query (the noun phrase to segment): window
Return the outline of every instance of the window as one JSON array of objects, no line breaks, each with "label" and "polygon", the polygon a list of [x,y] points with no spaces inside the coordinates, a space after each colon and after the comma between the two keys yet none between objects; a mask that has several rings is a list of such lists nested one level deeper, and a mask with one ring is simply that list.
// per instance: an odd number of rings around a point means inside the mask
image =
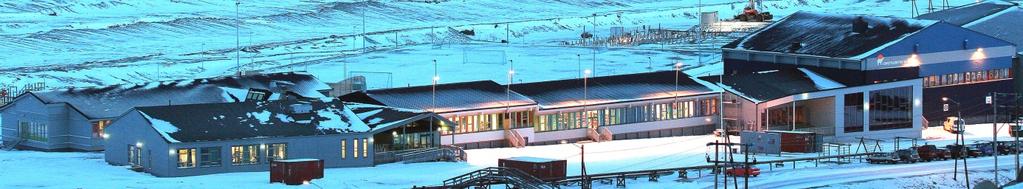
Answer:
[{"label": "window", "polygon": [[362,139],[363,144],[362,147],[362,155],[364,158],[368,157],[368,144],[369,146],[368,139],[363,138],[365,139]]},{"label": "window", "polygon": [[1002,69],[998,69],[979,71],[966,72],[932,76],[925,77],[924,82],[925,87],[938,87],[954,85],[975,83],[1008,79],[1012,78],[1011,69],[1007,68]]},{"label": "window", "polygon": [[183,148],[177,150],[178,158],[178,168],[192,168],[196,166],[196,149],[194,148]]},{"label": "window", "polygon": [[255,101],[263,101],[268,99],[267,93],[268,94],[269,93],[268,91],[264,91],[253,89],[251,89],[247,95],[246,97],[246,101],[252,100]]},{"label": "window", "polygon": [[207,167],[214,167],[222,165],[221,152],[221,147],[205,147],[200,149],[200,166]]},{"label": "window", "polygon": [[870,92],[869,130],[884,130],[897,129],[912,128],[912,100],[913,92],[911,87],[902,87],[898,88],[888,89]]},{"label": "window", "polygon": [[232,165],[241,165],[258,164],[258,153],[256,145],[244,145],[242,146],[231,146],[232,154]]},{"label": "window", "polygon": [[359,148],[358,139],[353,139],[353,157],[355,158],[359,158]]},{"label": "window", "polygon": [[346,145],[347,140],[342,139],[340,145],[341,149],[341,159],[345,159],[347,154],[347,143]]},{"label": "window", "polygon": [[287,144],[283,143],[279,143],[275,144],[271,144],[267,146],[267,151],[266,153],[268,162],[271,162],[275,160],[282,160],[286,159]]},{"label": "window", "polygon": [[846,94],[844,97],[844,132],[848,133],[857,132],[861,132],[864,130],[863,117],[864,110],[863,103],[863,93],[854,93],[850,94]]},{"label": "window", "polygon": [[103,136],[105,128],[109,125],[111,121],[109,120],[100,120],[92,122],[92,129],[93,137],[96,138],[100,138]]},{"label": "window", "polygon": [[46,125],[42,123],[32,122],[19,122],[19,135],[22,139],[26,139],[36,141],[44,142],[48,141],[48,129]]}]

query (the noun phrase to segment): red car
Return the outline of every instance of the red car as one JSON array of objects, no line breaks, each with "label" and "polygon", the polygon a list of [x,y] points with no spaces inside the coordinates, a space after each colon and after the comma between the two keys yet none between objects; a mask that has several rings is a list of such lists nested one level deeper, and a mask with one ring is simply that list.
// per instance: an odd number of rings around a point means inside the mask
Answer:
[{"label": "red car", "polygon": [[730,176],[747,177],[749,176],[756,177],[760,174],[760,169],[755,167],[747,167],[737,166],[732,168],[726,169],[725,173]]}]

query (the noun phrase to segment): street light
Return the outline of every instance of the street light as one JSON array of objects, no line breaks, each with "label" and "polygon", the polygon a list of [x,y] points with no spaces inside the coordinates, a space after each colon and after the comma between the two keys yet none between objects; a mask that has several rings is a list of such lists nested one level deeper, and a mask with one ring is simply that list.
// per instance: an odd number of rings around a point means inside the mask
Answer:
[{"label": "street light", "polygon": [[[962,119],[961,112],[960,103],[948,97],[943,97],[940,99],[944,102],[950,102],[956,104],[956,114],[958,118],[954,124],[956,124],[957,131],[956,144],[960,145],[960,155],[963,159],[964,171],[965,178],[966,180],[967,188],[971,188],[969,181],[968,167],[967,162],[965,156],[965,139],[962,133],[964,132],[964,122],[966,122]],[[956,160],[953,174],[953,180],[957,180],[957,174],[956,174],[958,167],[958,160]],[[948,106],[946,104],[942,106]],[[959,142],[963,142],[960,144]]]},{"label": "street light", "polygon": [[584,89],[582,113],[585,115],[583,122],[586,123],[588,129],[590,126],[589,120],[590,115],[587,113],[586,106],[587,108],[588,92],[588,78],[591,74],[591,70],[588,69],[584,71],[583,81],[584,79]]},{"label": "street light", "polygon": [[[436,86],[440,78],[437,72],[437,62],[434,58],[433,62],[434,66],[434,75],[432,79],[432,96],[431,103],[430,112],[435,113],[436,113]],[[433,130],[434,118],[434,116],[431,116],[430,124],[429,126],[429,130]],[[452,144],[450,145],[454,146],[454,134],[453,132],[451,133],[452,137]]]}]

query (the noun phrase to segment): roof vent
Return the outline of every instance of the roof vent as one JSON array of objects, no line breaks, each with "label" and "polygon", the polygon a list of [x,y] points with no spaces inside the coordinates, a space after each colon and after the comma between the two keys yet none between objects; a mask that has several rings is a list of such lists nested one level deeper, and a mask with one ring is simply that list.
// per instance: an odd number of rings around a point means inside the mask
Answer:
[{"label": "roof vent", "polygon": [[288,109],[288,113],[293,114],[306,114],[311,113],[312,109],[312,105],[307,103],[300,103],[298,104],[293,104],[289,105]]},{"label": "roof vent", "polygon": [[792,42],[789,47],[789,52],[795,52],[802,48],[803,45],[799,42]]},{"label": "roof vent", "polygon": [[857,18],[853,20],[852,25],[852,31],[856,33],[863,34],[867,32],[868,28],[868,23],[864,20],[862,16],[858,16]]}]

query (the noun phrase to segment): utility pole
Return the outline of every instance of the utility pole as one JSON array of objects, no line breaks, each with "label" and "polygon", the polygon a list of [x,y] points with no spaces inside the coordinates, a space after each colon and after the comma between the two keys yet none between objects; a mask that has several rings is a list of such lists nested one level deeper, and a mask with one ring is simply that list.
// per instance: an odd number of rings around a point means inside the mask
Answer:
[{"label": "utility pole", "polygon": [[576,78],[582,78],[582,71],[583,73],[581,66],[581,54],[577,54],[578,73],[578,77]]},{"label": "utility pole", "polygon": [[994,177],[993,181],[996,186],[1000,186],[998,179],[999,172],[998,165],[998,157],[1000,153],[998,142],[997,128],[998,122],[998,118],[997,97],[998,93],[993,91],[988,98],[991,98],[991,102],[993,110],[993,114],[992,127],[993,137],[992,135],[993,140],[992,144],[995,150],[994,161],[995,170],[994,171]]},{"label": "utility pole", "polygon": [[239,12],[240,0],[236,0],[236,21],[235,19],[236,35],[236,74],[240,76],[241,75],[240,66],[240,54],[241,50],[240,45],[240,26],[241,22]]},{"label": "utility pole", "polygon": [[368,0],[364,2],[364,6],[362,12],[362,38],[363,36],[362,45],[362,49],[364,53],[366,50],[366,37],[367,39],[366,32],[366,9],[368,9],[369,2]]}]

